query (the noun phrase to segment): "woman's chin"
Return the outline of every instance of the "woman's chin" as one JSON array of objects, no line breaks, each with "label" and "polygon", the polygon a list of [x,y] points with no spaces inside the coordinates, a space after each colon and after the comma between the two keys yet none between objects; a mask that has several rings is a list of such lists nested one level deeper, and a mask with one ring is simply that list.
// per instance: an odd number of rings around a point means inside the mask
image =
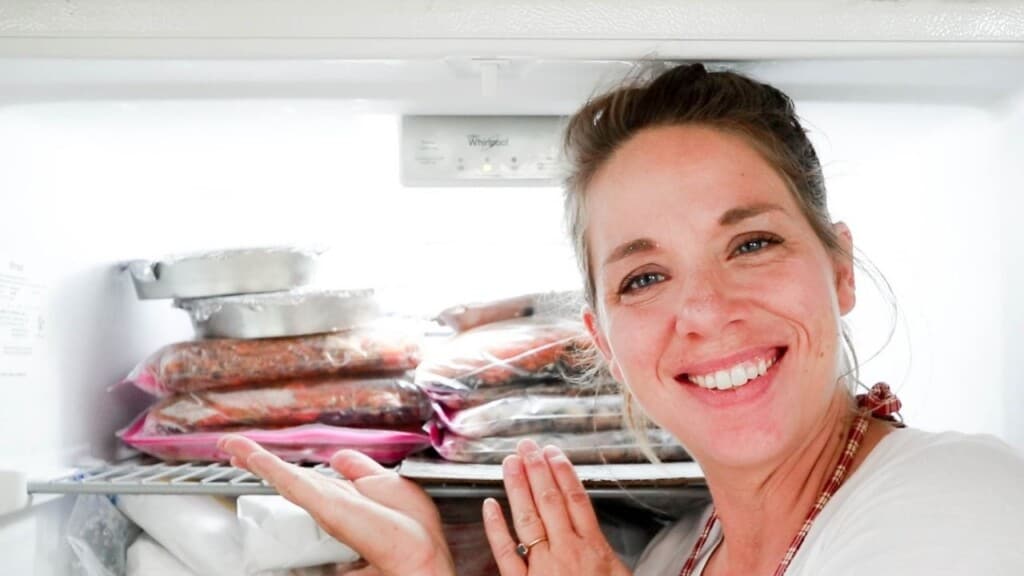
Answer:
[{"label": "woman's chin", "polygon": [[784,456],[786,444],[778,427],[748,426],[740,428],[720,431],[703,439],[699,444],[694,446],[694,455],[704,468],[754,469],[770,465]]}]

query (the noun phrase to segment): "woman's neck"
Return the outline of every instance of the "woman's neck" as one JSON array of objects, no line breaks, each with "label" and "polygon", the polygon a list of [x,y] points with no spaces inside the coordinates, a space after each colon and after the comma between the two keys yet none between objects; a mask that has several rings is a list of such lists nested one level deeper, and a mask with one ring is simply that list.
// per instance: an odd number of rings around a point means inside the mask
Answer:
[{"label": "woman's neck", "polygon": [[[703,466],[724,537],[704,572],[708,575],[757,574],[772,574],[806,519],[807,515],[832,475],[846,445],[852,418],[846,396],[837,395],[825,416],[803,445],[783,460],[767,468],[757,470],[717,467],[713,463]],[[872,420],[847,475],[852,473],[891,427]]]}]

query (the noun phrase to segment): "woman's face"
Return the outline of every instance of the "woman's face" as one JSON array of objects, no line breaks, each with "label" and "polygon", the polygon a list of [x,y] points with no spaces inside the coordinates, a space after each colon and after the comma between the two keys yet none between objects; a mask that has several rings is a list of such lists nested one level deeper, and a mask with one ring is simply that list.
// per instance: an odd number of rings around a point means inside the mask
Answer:
[{"label": "woman's face", "polygon": [[[628,385],[649,416],[677,437],[699,461],[742,467],[755,466],[782,458],[821,426],[838,394],[840,317],[855,305],[851,259],[832,255],[817,237],[779,175],[743,138],[707,127],[679,126],[644,130],[625,143],[597,172],[586,192],[589,256],[596,289],[596,310],[585,312],[585,320],[617,379]],[[835,225],[841,241],[849,248],[850,234],[843,224]]]}]

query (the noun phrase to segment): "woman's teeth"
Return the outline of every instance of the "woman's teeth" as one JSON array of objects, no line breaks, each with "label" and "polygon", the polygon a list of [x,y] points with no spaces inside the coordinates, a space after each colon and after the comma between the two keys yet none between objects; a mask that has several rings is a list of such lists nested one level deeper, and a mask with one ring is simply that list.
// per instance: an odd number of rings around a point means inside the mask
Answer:
[{"label": "woman's teeth", "polygon": [[772,357],[768,359],[762,358],[741,363],[730,368],[703,375],[692,375],[688,376],[689,381],[707,389],[714,389],[725,390],[741,386],[752,380],[765,374],[768,369],[775,363],[776,358]]}]

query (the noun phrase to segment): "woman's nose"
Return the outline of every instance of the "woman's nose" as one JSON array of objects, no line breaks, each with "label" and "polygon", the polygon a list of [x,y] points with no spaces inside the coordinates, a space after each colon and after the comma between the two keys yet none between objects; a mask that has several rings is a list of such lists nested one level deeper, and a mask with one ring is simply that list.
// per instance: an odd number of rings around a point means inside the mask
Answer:
[{"label": "woman's nose", "polygon": [[703,271],[689,276],[685,282],[681,283],[681,290],[675,312],[675,330],[678,335],[687,339],[697,339],[720,335],[728,325],[739,320],[737,309],[732,303],[726,282],[721,276],[713,271]]}]

